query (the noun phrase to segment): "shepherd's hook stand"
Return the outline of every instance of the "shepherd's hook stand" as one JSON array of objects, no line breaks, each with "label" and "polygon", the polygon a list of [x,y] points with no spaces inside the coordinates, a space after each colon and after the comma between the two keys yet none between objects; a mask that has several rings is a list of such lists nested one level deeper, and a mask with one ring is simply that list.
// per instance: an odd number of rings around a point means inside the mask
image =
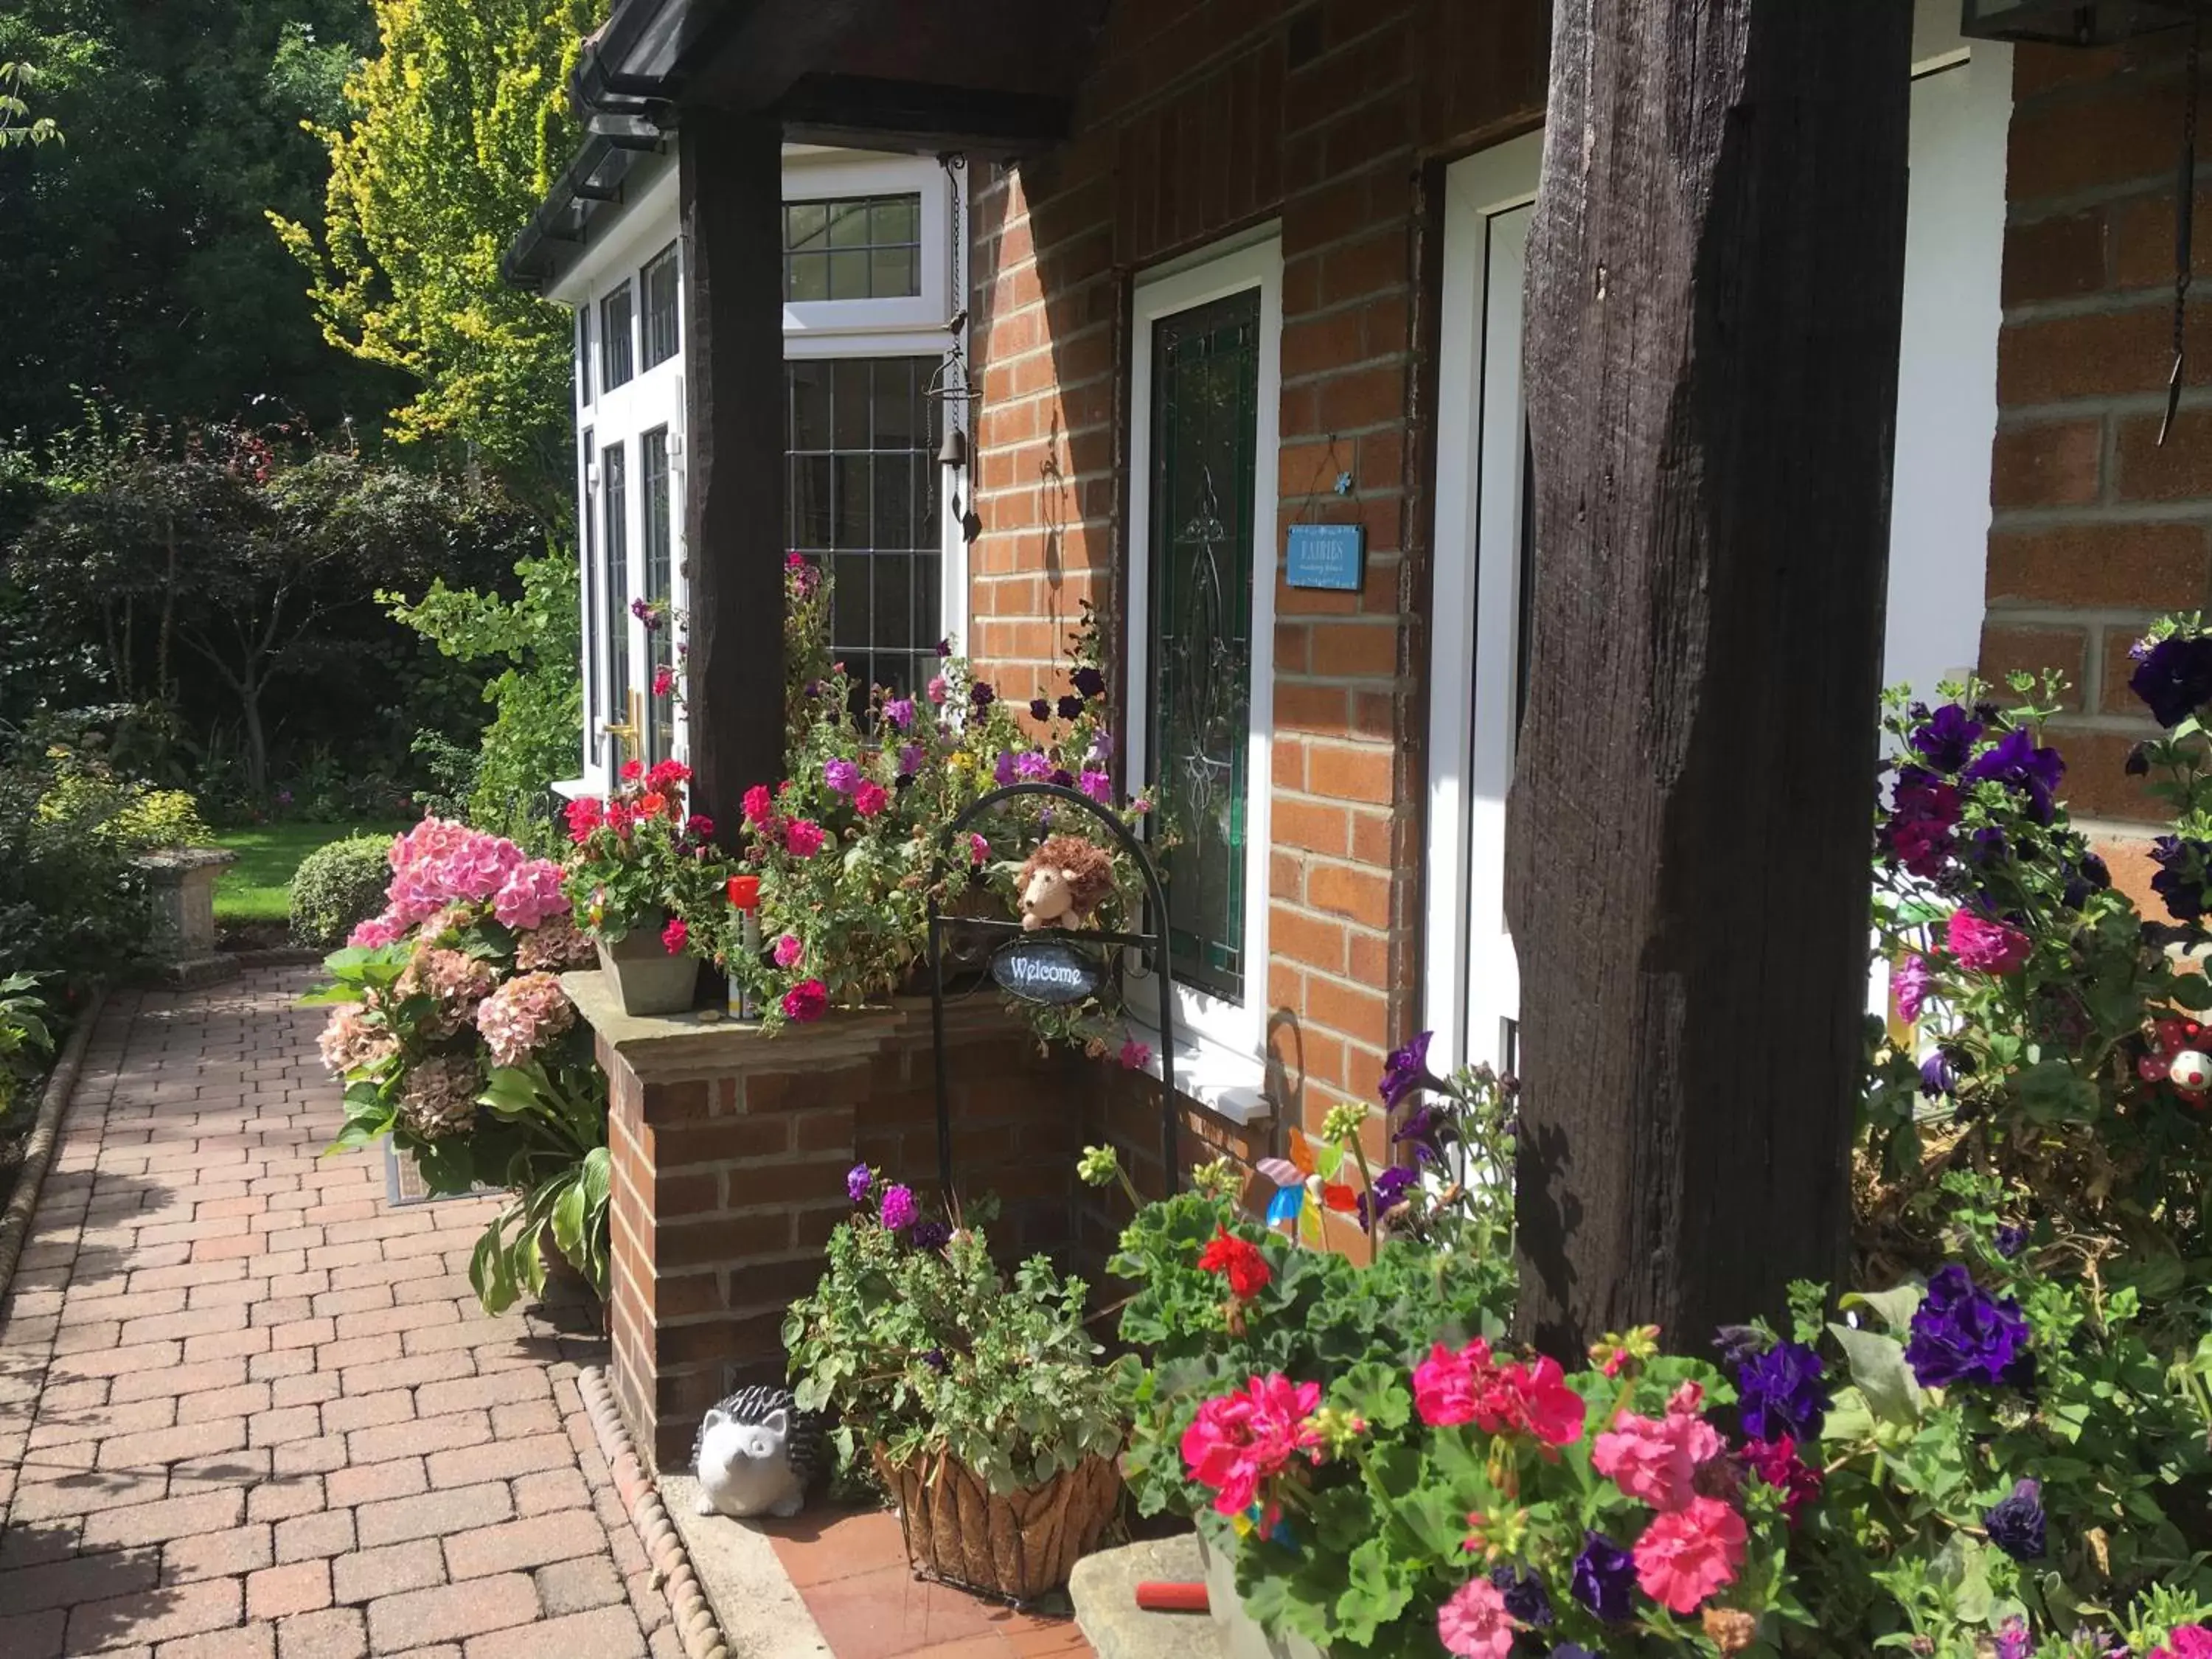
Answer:
[{"label": "shepherd's hook stand", "polygon": [[938,902],[956,837],[993,810],[1012,799],[1034,795],[1079,810],[1104,826],[1120,849],[1129,856],[1143,878],[1152,929],[1146,933],[1056,928],[1024,930],[1019,921],[966,917],[951,919],[951,925],[985,933],[1008,934],[1022,939],[1096,945],[1143,951],[1162,990],[1159,1004],[1162,1106],[1162,1154],[1170,1194],[1179,1190],[1178,1119],[1175,1086],[1174,1008],[1169,985],[1170,926],[1163,883],[1147,849],[1114,811],[1074,788],[1047,782],[1021,782],[995,789],[964,809],[942,832],[929,890],[928,933],[940,1190],[949,1202],[953,1188],[951,1121],[945,1035],[945,991],[942,937],[946,922]]}]

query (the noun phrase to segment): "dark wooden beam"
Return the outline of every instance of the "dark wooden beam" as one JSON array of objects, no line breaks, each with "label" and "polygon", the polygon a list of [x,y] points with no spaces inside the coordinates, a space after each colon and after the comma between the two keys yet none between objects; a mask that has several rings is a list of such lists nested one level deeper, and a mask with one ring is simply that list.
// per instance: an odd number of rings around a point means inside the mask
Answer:
[{"label": "dark wooden beam", "polygon": [[1652,1322],[1692,1351],[1724,1320],[1781,1316],[1789,1279],[1832,1278],[1842,1265],[1849,1212],[1848,1143],[1862,1058],[1874,771],[1907,180],[1909,0],[1557,0],[1544,167],[1528,259],[1527,383],[1536,495],[1532,681],[1509,813],[1509,912],[1521,963],[1522,1322],[1547,1350],[1567,1355],[1602,1332]]},{"label": "dark wooden beam", "polygon": [[686,554],[690,597],[687,702],[696,808],[735,832],[744,789],[781,779],[784,765],[783,574],[786,439],[782,319],[781,130],[772,118],[702,109],[687,112],[680,133],[680,208],[685,303],[688,452],[684,464]]},{"label": "dark wooden beam", "polygon": [[926,135],[928,149],[1010,154],[1055,143],[1068,136],[1073,116],[1073,99],[814,73],[799,80],[775,106],[788,133],[836,134],[838,142],[886,146],[898,135]]}]

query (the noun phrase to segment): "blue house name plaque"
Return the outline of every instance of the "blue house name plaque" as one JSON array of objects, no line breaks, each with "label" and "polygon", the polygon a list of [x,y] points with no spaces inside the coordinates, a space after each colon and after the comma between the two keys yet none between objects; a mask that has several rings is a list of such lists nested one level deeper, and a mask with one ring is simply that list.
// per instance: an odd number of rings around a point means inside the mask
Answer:
[{"label": "blue house name plaque", "polygon": [[1358,524],[1292,524],[1288,533],[1287,582],[1292,588],[1360,592],[1364,584],[1364,526]]}]

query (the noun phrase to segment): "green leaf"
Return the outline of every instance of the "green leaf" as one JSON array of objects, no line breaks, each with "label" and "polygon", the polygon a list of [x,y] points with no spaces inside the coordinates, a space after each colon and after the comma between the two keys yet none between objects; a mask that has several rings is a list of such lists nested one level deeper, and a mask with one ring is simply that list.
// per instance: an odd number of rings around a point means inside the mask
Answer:
[{"label": "green leaf", "polygon": [[515,1288],[504,1251],[501,1220],[495,1219],[479,1237],[472,1254],[470,1270],[470,1280],[486,1313],[495,1315],[504,1312],[516,1300]]},{"label": "green leaf", "polygon": [[1337,1623],[1346,1642],[1362,1647],[1371,1641],[1376,1630],[1402,1612],[1412,1599],[1413,1577],[1407,1563],[1392,1556],[1383,1539],[1370,1537],[1352,1552],[1346,1565],[1350,1583],[1336,1602]]},{"label": "green leaf", "polygon": [[1925,1294],[1922,1286],[1906,1284],[1882,1291],[1847,1293],[1839,1297],[1838,1307],[1846,1310],[1863,1306],[1880,1316],[1885,1328],[1893,1331],[1905,1330]]},{"label": "green leaf", "polygon": [[1922,1413],[1919,1386],[1905,1362],[1904,1346],[1893,1338],[1833,1323],[1828,1328],[1844,1351],[1854,1381],[1869,1409],[1880,1419],[1906,1425],[1917,1424]]},{"label": "green leaf", "polygon": [[2080,1075],[2068,1061],[2054,1058],[2040,1061],[2018,1073],[2013,1081],[2025,1114],[2033,1121],[2047,1125],[2063,1123],[2085,1124],[2095,1121],[2100,1112],[2100,1098],[2094,1082]]},{"label": "green leaf", "polygon": [[569,1176],[562,1179],[565,1182],[552,1210],[550,1220],[556,1243],[564,1254],[572,1257],[580,1256],[584,1221],[585,1195],[581,1182]]}]

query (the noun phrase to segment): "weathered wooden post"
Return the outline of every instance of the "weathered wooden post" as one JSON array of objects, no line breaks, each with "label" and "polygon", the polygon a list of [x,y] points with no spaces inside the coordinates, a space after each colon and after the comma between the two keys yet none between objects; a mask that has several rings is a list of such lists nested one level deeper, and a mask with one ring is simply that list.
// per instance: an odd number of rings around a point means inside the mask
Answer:
[{"label": "weathered wooden post", "polygon": [[1521,962],[1525,1127],[1519,1170],[1525,1326],[1547,1349],[1574,1351],[1601,1332],[1650,1322],[1693,1348],[1722,1321],[1780,1313],[1788,1279],[1834,1275],[1846,1240],[1848,1140],[1859,1067],[1869,888],[1867,874],[1905,220],[1909,0],[1558,0],[1543,173],[1528,261],[1528,394],[1536,496],[1530,693],[1509,811],[1509,915]]},{"label": "weathered wooden post", "polygon": [[696,807],[735,832],[744,789],[782,777],[785,748],[782,634],[787,400],[782,325],[781,127],[774,117],[687,107],[679,134],[688,386],[685,523],[690,600],[687,700]]}]

